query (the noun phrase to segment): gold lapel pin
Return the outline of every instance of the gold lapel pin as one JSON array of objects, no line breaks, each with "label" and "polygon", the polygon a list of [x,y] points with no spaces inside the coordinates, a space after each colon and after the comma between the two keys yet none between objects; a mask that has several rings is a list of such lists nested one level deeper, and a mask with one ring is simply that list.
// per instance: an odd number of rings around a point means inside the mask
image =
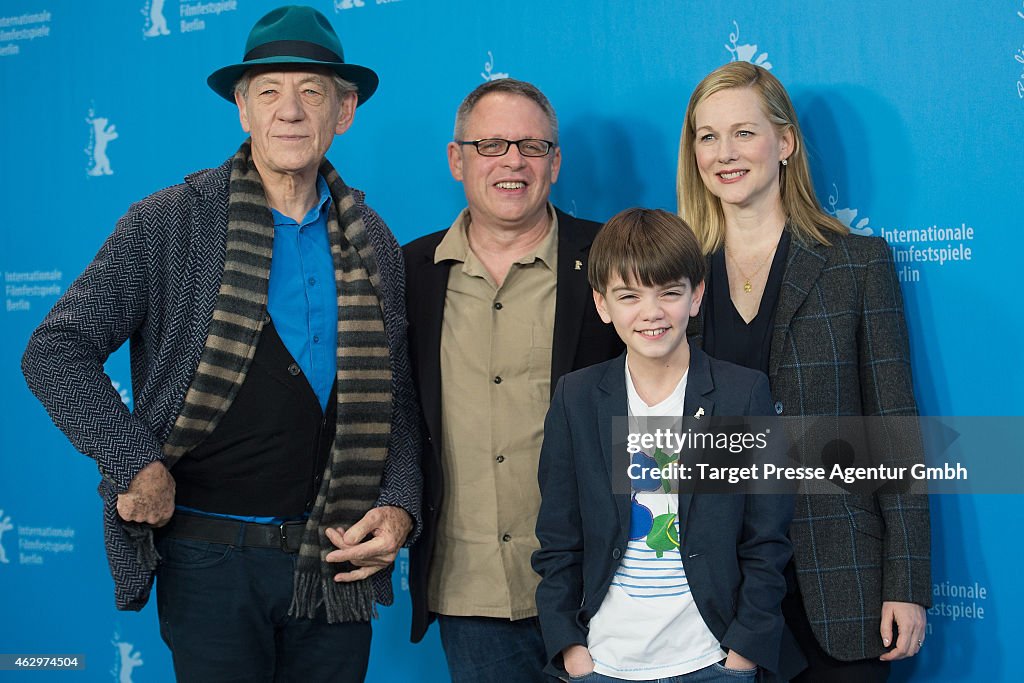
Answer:
[{"label": "gold lapel pin", "polygon": [[699,407],[694,416],[695,418],[699,420],[705,413],[704,409],[703,407]]},{"label": "gold lapel pin", "polygon": [[575,270],[579,271],[580,270],[582,269],[582,263],[580,260],[576,260],[575,263]]}]

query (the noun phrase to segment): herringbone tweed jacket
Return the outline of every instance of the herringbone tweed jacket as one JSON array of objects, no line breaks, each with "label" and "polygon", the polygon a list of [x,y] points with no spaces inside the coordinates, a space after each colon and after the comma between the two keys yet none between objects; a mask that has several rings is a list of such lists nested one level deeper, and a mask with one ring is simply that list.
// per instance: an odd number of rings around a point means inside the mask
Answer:
[{"label": "herringbone tweed jacket", "polygon": [[[118,609],[140,610],[148,601],[153,575],[135,550],[116,512],[116,497],[146,465],[161,458],[162,445],[170,433],[200,358],[219,288],[224,262],[231,159],[219,167],[190,174],[183,183],[156,193],[131,206],[85,271],[74,281],[31,337],[21,365],[31,391],[41,400],[54,422],[80,451],[96,460],[102,479],[98,489],[104,501],[104,533],[108,559],[115,586],[115,598]],[[388,454],[377,504],[400,506],[413,516],[416,528],[407,541],[411,543],[419,532],[422,485],[419,469],[418,410],[409,366],[404,297],[404,264],[401,250],[383,220],[363,201],[363,193],[353,190],[378,262],[382,308],[393,374],[393,412]],[[129,411],[103,371],[104,360],[129,339],[135,410]],[[389,570],[373,575],[374,596],[383,605],[393,601]]]},{"label": "herringbone tweed jacket", "polygon": [[[881,238],[829,236],[833,246],[803,243],[793,234],[774,320],[769,361],[769,380],[776,412],[784,416],[917,416],[911,376],[909,346],[900,288],[889,247]],[[879,632],[881,601],[899,601],[931,606],[929,506],[927,496],[892,493],[869,495],[798,495],[790,533],[799,586],[807,614],[819,644],[833,657],[844,661],[877,657],[884,651]],[[912,437],[897,457],[916,461],[922,458],[919,440]],[[697,343],[702,343],[703,309],[687,330]],[[873,444],[880,450],[893,450],[890,444]]]}]

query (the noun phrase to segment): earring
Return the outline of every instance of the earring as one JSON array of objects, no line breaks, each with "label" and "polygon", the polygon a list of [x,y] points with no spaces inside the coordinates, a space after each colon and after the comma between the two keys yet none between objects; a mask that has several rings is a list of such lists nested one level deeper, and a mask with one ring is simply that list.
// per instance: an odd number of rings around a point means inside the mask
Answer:
[{"label": "earring", "polygon": [[788,166],[788,159],[782,159],[781,162],[782,166]]}]

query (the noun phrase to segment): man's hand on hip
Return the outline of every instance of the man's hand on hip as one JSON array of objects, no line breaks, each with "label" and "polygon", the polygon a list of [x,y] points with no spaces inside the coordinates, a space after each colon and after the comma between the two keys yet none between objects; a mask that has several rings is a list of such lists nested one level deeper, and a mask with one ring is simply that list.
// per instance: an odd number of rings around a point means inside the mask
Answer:
[{"label": "man's hand on hip", "polygon": [[174,511],[175,481],[162,461],[154,461],[141,470],[130,483],[128,491],[117,496],[117,512],[124,521],[143,523],[156,527],[164,526],[172,518]]},{"label": "man's hand on hip", "polygon": [[327,562],[349,562],[359,568],[352,571],[337,573],[334,581],[348,582],[361,580],[392,564],[413,526],[412,518],[404,509],[392,506],[381,506],[369,510],[363,518],[346,530],[342,527],[326,529],[327,538],[339,549],[326,554]]}]

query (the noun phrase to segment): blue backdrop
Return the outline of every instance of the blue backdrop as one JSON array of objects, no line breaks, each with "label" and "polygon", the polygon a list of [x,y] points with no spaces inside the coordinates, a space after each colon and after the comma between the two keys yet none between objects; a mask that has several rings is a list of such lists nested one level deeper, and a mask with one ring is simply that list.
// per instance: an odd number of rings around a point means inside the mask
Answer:
[{"label": "blue backdrop", "polygon": [[[743,58],[771,69],[790,89],[809,139],[816,186],[823,206],[859,232],[884,236],[894,248],[907,306],[918,400],[923,415],[1022,415],[1022,320],[1018,281],[1024,188],[1024,2],[1018,0],[711,1],[391,0],[312,0],[336,24],[349,60],[378,70],[382,85],[329,155],[348,183],[363,190],[402,242],[448,225],[464,203],[461,188],[448,174],[445,153],[456,106],[481,81],[506,75],[535,82],[560,112],[563,168],[552,199],[571,213],[600,221],[631,205],[673,208],[678,137],[686,101],[699,79],[722,62]],[[151,604],[140,614],[116,612],[102,545],[96,467],[72,449],[25,387],[18,364],[30,331],[89,260],[131,202],[230,156],[243,138],[235,109],[205,87],[206,75],[240,59],[247,30],[276,0],[3,0],[0,12],[0,209],[3,215],[1,260],[5,289],[0,365],[3,399],[0,470],[0,653],[85,654],[88,680],[165,681],[174,678]],[[896,667],[897,677],[925,681],[1011,681],[1011,643],[1004,641],[1024,605],[1018,571],[1023,506],[1018,496],[945,497],[933,499],[935,607],[929,616],[929,640],[919,658]],[[371,681],[445,681],[447,677],[434,629],[426,644],[408,644],[407,557],[396,568],[397,603],[375,624]],[[107,372],[128,405],[133,401],[126,352],[110,358]]]}]

